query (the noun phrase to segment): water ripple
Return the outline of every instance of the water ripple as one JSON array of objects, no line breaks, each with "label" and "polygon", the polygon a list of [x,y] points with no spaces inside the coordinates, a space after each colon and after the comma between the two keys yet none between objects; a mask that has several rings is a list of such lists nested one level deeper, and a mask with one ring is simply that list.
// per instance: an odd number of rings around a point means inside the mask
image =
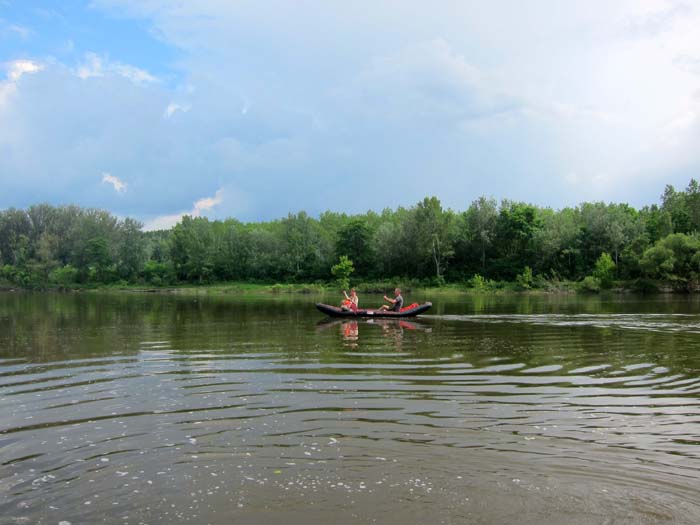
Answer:
[{"label": "water ripple", "polygon": [[330,510],[373,506],[376,518],[388,523],[420,522],[423,509],[430,508],[448,523],[481,516],[488,521],[510,520],[523,511],[565,509],[587,523],[603,518],[624,522],[691,521],[700,516],[696,498],[700,474],[700,341],[695,342],[700,317],[694,314],[439,315],[422,318],[411,325],[366,323],[313,325],[292,319],[275,325],[270,314],[234,319],[223,309],[210,320],[131,328],[74,356],[62,350],[38,363],[30,353],[0,360],[0,490],[7,496],[0,504],[0,515],[21,522],[152,522],[156,516],[177,522],[230,523],[232,509],[243,522],[260,512],[279,513],[289,521],[302,523],[311,497],[323,510],[317,517],[324,522],[333,518]]}]

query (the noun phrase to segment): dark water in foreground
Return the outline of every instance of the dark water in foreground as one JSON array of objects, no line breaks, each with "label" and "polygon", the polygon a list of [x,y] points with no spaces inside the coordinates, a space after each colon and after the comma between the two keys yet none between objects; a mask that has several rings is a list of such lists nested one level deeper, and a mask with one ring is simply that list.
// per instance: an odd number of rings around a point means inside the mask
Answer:
[{"label": "dark water in foreground", "polygon": [[410,322],[322,322],[309,297],[225,298],[213,299],[139,295],[21,294],[0,293],[0,523],[116,523],[283,523],[287,525],[315,523],[700,523],[700,298],[634,299],[500,297],[437,299],[431,314]]}]

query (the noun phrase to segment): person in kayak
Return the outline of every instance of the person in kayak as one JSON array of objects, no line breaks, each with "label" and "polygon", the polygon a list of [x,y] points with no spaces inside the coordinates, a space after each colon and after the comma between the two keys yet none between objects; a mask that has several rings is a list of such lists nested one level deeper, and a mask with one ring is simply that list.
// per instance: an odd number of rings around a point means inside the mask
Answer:
[{"label": "person in kayak", "polygon": [[354,311],[357,311],[359,304],[359,299],[354,288],[352,288],[350,292],[350,297],[343,289],[343,293],[345,297],[341,304],[341,308]]},{"label": "person in kayak", "polygon": [[401,292],[400,288],[396,288],[394,292],[395,296],[394,300],[384,295],[384,300],[392,304],[390,305],[383,305],[378,309],[381,311],[389,311],[400,312],[404,301]]}]

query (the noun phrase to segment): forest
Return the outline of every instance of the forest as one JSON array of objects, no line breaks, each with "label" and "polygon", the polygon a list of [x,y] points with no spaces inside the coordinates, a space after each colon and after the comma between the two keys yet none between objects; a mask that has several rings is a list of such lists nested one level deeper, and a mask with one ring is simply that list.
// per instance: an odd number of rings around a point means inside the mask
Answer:
[{"label": "forest", "polygon": [[428,197],[413,206],[355,215],[326,211],[317,218],[301,211],[273,221],[244,223],[235,219],[219,220],[186,216],[170,230],[144,232],[138,220],[118,218],[106,211],[74,206],[31,205],[27,210],[11,208],[0,211],[0,284],[28,288],[65,288],[95,285],[134,285],[165,286],[229,282],[274,283],[333,283],[341,256],[353,283],[387,280],[429,286],[457,283],[472,288],[496,288],[510,282],[520,289],[547,288],[563,282],[575,283],[580,290],[596,291],[621,285],[640,290],[654,291],[660,283],[675,290],[692,291],[700,279],[700,185],[692,179],[684,191],[667,185],[658,203],[636,209],[626,204],[591,202],[557,210],[514,201],[482,197],[472,202],[464,212],[444,208],[436,197]]}]

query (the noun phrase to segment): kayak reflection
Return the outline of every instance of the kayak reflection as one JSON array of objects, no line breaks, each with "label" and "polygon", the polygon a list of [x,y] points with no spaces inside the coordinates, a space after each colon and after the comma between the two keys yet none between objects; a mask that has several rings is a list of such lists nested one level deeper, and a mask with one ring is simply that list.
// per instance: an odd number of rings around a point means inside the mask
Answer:
[{"label": "kayak reflection", "polygon": [[350,321],[341,324],[341,333],[343,337],[346,341],[357,341],[359,338],[359,327],[357,321]]},{"label": "kayak reflection", "polygon": [[405,331],[419,331],[432,332],[432,327],[418,322],[396,319],[372,318],[370,319],[355,319],[351,320],[331,319],[325,319],[317,323],[317,330],[325,330],[331,327],[338,327],[341,335],[344,340],[350,343],[356,343],[360,337],[360,326],[367,327],[371,327],[380,328],[384,336],[400,339]]}]

